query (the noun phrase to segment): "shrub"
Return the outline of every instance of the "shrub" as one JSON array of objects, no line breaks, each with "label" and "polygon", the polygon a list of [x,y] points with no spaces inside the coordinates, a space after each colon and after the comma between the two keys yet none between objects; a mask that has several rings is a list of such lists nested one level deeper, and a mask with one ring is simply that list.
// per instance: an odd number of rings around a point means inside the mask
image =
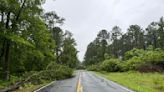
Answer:
[{"label": "shrub", "polygon": [[152,51],[147,51],[143,58],[142,57],[142,61],[145,63],[143,64],[140,66],[139,66],[137,70],[141,72],[160,72],[164,71],[164,51],[160,50],[161,51],[156,50]]},{"label": "shrub", "polygon": [[97,71],[101,70],[109,72],[125,71],[129,71],[134,70],[132,71],[149,72],[163,72],[164,70],[164,51],[160,49],[159,48],[154,50],[150,47],[146,50],[138,49],[134,49],[130,51],[128,51],[125,55],[125,61],[122,61],[118,59],[108,59],[108,58],[100,64],[94,65],[89,66],[87,69],[88,70]]},{"label": "shrub", "polygon": [[153,64],[156,65],[160,64],[164,64],[164,51],[146,51],[148,52],[144,55],[143,60],[144,61],[147,63]]},{"label": "shrub", "polygon": [[78,70],[82,70],[80,69],[84,70],[87,68],[83,65],[79,65],[75,68]]},{"label": "shrub", "polygon": [[140,65],[144,64],[144,63],[140,57],[135,56],[131,58],[132,59],[127,60],[124,66],[125,70],[136,70],[139,66],[140,68]]},{"label": "shrub", "polygon": [[87,67],[87,70],[90,71],[97,71],[102,70],[100,68],[100,64],[94,64],[96,65],[91,65]]},{"label": "shrub", "polygon": [[142,49],[137,49],[135,48],[131,50],[126,52],[125,54],[125,58],[124,56],[125,60],[128,60],[134,57],[143,57],[145,53],[146,52]]},{"label": "shrub", "polygon": [[121,68],[121,61],[118,59],[110,59],[103,61],[103,63],[101,65],[101,69],[108,72],[115,72],[123,70]]},{"label": "shrub", "polygon": [[126,54],[126,58],[128,58],[128,60],[126,60],[126,62],[124,66],[125,66],[125,70],[137,70],[141,72],[159,72],[164,71],[164,51],[158,49],[154,50],[151,49],[151,50],[142,51],[142,50],[133,49],[132,51],[128,51]]}]

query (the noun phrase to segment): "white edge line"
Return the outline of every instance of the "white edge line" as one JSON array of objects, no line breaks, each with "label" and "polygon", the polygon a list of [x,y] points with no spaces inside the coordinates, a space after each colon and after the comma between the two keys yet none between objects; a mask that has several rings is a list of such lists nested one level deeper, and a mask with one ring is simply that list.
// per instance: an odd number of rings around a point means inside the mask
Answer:
[{"label": "white edge line", "polygon": [[44,86],[43,86],[40,88],[32,92],[37,92],[44,88],[49,86],[55,82],[56,81],[52,81],[52,82]]}]

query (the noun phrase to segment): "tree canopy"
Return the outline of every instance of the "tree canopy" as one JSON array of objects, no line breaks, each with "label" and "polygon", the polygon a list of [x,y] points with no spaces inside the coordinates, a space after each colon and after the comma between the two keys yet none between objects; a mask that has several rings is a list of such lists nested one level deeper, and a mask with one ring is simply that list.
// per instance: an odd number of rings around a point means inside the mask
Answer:
[{"label": "tree canopy", "polygon": [[151,44],[153,47],[153,49],[158,49],[156,48],[164,49],[164,29],[164,21],[162,16],[159,21],[150,23],[147,28],[144,29],[138,25],[130,25],[126,32],[124,34],[119,26],[114,26],[110,32],[109,32],[105,30],[101,30],[98,34],[94,41],[92,42],[88,45],[86,53],[85,52],[84,63],[86,65],[90,65],[99,63],[105,60],[105,58],[119,58],[124,59],[124,56],[126,52],[131,50],[135,48],[139,49],[143,49],[146,50]]},{"label": "tree canopy", "polygon": [[[21,75],[25,72],[34,71],[39,71],[44,70],[47,66],[53,62],[60,64],[59,62],[62,62],[62,64],[72,68],[74,68],[76,64],[74,63],[78,62],[77,53],[77,51],[75,45],[75,41],[72,37],[72,34],[68,36],[68,32],[66,30],[66,32],[58,26],[64,23],[64,18],[58,16],[54,11],[48,12],[45,13],[41,5],[45,3],[45,0],[1,0],[0,3],[0,74],[1,79],[8,80],[10,79],[10,75]],[[63,59],[67,57],[71,58],[69,59]]]}]

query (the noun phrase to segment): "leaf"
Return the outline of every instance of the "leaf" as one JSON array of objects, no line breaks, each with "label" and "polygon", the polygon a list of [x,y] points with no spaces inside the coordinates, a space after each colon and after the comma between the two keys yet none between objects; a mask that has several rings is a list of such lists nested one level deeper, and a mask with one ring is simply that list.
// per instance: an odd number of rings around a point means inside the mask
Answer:
[{"label": "leaf", "polygon": [[21,37],[17,35],[13,34],[8,34],[0,33],[0,36],[12,41],[16,43],[22,44],[30,47],[35,48],[35,46],[28,41]]}]

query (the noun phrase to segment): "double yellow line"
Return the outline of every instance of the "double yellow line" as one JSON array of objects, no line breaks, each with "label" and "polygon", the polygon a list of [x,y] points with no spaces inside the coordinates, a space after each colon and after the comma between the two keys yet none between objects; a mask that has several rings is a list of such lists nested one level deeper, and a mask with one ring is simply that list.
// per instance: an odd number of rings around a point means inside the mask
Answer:
[{"label": "double yellow line", "polygon": [[83,88],[81,84],[81,75],[79,75],[77,86],[77,88],[76,92],[83,92]]}]

